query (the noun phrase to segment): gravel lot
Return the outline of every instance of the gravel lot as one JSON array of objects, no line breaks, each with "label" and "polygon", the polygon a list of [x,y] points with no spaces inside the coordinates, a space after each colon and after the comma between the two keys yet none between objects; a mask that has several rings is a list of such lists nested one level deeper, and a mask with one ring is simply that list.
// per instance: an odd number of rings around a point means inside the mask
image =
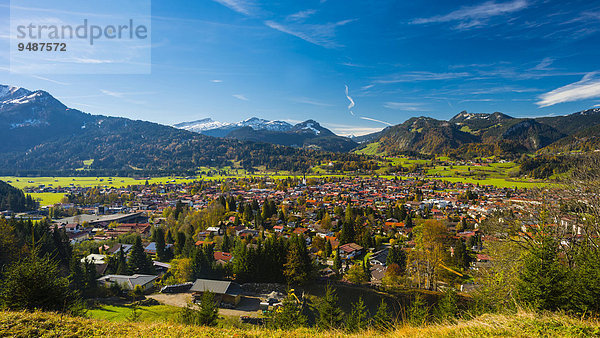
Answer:
[{"label": "gravel lot", "polygon": [[[256,297],[242,296],[241,301],[235,309],[229,309],[219,308],[219,314],[226,316],[241,316],[258,317],[261,315],[261,311],[259,310],[260,298]],[[191,301],[192,297],[191,293],[167,294],[162,294],[158,293],[147,296],[148,298],[152,298],[166,305],[180,307],[184,307]]]}]

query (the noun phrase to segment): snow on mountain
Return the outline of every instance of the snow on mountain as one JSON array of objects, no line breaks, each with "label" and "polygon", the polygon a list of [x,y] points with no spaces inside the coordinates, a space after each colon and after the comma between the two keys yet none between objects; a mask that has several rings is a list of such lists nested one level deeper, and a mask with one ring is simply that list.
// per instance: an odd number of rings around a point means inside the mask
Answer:
[{"label": "snow on mountain", "polygon": [[316,135],[320,134],[320,130],[316,129],[312,123],[307,123],[302,129],[311,131]]},{"label": "snow on mountain", "polygon": [[218,128],[229,127],[233,125],[231,123],[215,121],[210,118],[206,118],[204,119],[198,120],[190,122],[186,122],[175,124],[174,127],[177,128],[195,132],[200,133],[207,130],[220,129]]},{"label": "snow on mountain", "polygon": [[291,130],[292,125],[283,121],[272,121],[253,117],[243,121],[232,123],[215,121],[210,118],[201,119],[196,121],[179,123],[173,126],[177,128],[200,133],[216,130],[226,130],[228,131],[245,127],[250,127],[255,130],[284,131]]},{"label": "snow on mountain", "polygon": [[0,85],[0,101],[3,101],[10,100],[18,98],[32,94],[30,93],[32,92],[28,90],[20,87],[16,87],[4,85]]},{"label": "snow on mountain", "polygon": [[239,127],[250,127],[255,130],[285,131],[292,129],[292,125],[286,122],[282,121],[271,121],[254,117],[245,120],[234,124]]}]

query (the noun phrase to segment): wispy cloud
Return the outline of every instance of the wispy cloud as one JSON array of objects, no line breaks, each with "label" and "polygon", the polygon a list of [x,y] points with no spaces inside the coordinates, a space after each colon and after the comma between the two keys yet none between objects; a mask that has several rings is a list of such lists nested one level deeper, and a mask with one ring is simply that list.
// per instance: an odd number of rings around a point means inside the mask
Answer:
[{"label": "wispy cloud", "polygon": [[349,89],[347,85],[345,85],[345,93],[346,97],[349,101],[350,102],[348,108],[349,110],[353,108],[355,105],[355,103],[353,99],[349,95]]},{"label": "wispy cloud", "polygon": [[232,95],[232,96],[240,100],[245,101],[249,101],[249,100],[245,95],[241,94],[236,94]]},{"label": "wispy cloud", "polygon": [[126,94],[122,92],[118,92],[101,89],[100,91],[104,94],[110,96],[114,97],[121,98]]},{"label": "wispy cloud", "polygon": [[561,87],[539,96],[539,101],[535,103],[540,107],[546,107],[561,103],[577,101],[600,97],[600,74],[596,72],[592,72],[585,75],[580,81]]},{"label": "wispy cloud", "polygon": [[215,83],[222,83],[223,81],[224,80],[214,79],[212,80],[210,80],[210,82]]},{"label": "wispy cloud", "polygon": [[123,98],[129,96],[140,96],[156,94],[153,92],[124,92],[114,91],[112,90],[100,89],[100,92],[106,95],[118,98]]},{"label": "wispy cloud", "polygon": [[298,12],[290,15],[286,18],[289,20],[295,21],[299,20],[303,20],[315,14],[317,11],[313,9],[310,9],[301,11]]},{"label": "wispy cloud", "polygon": [[462,78],[469,76],[470,74],[466,72],[457,72],[439,73],[420,71],[412,71],[414,72],[399,73],[386,76],[375,80],[374,83],[385,84],[408,82],[424,81],[443,80]]},{"label": "wispy cloud", "polygon": [[326,107],[330,107],[334,106],[334,105],[322,102],[308,98],[304,97],[299,97],[301,98],[295,98],[291,99],[291,101],[299,103],[307,104],[315,106]]},{"label": "wispy cloud", "polygon": [[265,25],[279,31],[296,37],[316,45],[327,48],[341,47],[342,45],[335,41],[336,29],[356,20],[354,18],[340,21],[321,24],[292,23],[282,24],[271,20],[265,21]]},{"label": "wispy cloud", "polygon": [[71,85],[68,83],[59,81],[45,77],[37,75],[31,75],[31,77],[42,80],[57,84],[62,85]]},{"label": "wispy cloud", "polygon": [[377,132],[381,131],[384,127],[369,127],[353,125],[338,124],[328,123],[322,123],[322,125],[334,132],[336,134],[342,136],[359,136]]},{"label": "wispy cloud", "polygon": [[379,123],[390,126],[392,126],[394,125],[388,122],[372,118],[369,117],[359,116],[360,119],[371,121]]},{"label": "wispy cloud", "polygon": [[255,6],[254,2],[246,0],[212,0],[223,5],[241,14],[247,15],[251,15],[253,12],[255,8]]},{"label": "wispy cloud", "polygon": [[488,1],[478,5],[463,7],[444,15],[439,15],[427,18],[419,18],[412,21],[411,24],[424,24],[435,23],[458,22],[456,29],[467,29],[484,25],[487,21],[489,19],[496,16],[504,15],[522,10],[529,6],[529,2],[526,0],[514,0],[508,2],[498,3],[494,1]]},{"label": "wispy cloud", "polygon": [[102,59],[86,58],[82,58],[76,57],[72,59],[72,62],[76,63],[87,64],[104,64],[113,63],[116,61],[114,60]]},{"label": "wispy cloud", "polygon": [[398,110],[409,111],[418,111],[423,110],[423,104],[419,103],[401,102],[385,102],[384,105],[385,108]]},{"label": "wispy cloud", "polygon": [[546,57],[538,64],[533,68],[533,70],[540,71],[544,71],[553,70],[553,68],[549,68],[550,64],[551,66],[555,60],[552,58]]}]

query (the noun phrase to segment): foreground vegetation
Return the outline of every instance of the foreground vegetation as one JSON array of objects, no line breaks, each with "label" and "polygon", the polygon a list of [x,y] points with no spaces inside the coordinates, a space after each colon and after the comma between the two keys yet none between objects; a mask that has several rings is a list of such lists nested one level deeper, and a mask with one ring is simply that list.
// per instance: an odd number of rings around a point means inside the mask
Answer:
[{"label": "foreground vegetation", "polygon": [[[151,337],[167,335],[177,337],[201,336],[222,337],[240,336],[255,337],[271,336],[275,337],[336,336],[347,336],[346,332],[337,330],[329,331],[321,331],[309,328],[302,328],[288,331],[274,330],[257,326],[203,327],[181,325],[167,322],[143,323],[129,322],[126,326],[122,323],[68,316],[53,313],[35,312],[6,312],[0,312],[0,336],[15,336],[19,337],[44,336],[76,337],[93,336],[124,336]],[[591,336],[600,334],[600,323],[596,321],[577,319],[558,314],[547,314],[541,315],[525,312],[510,315],[490,314],[483,315],[471,320],[461,321],[455,324],[442,324],[419,327],[413,326],[401,326],[384,333],[372,330],[356,333],[355,336],[369,337],[392,336],[414,336],[419,337],[442,336],[448,337],[515,336],[525,337],[544,336]]]}]

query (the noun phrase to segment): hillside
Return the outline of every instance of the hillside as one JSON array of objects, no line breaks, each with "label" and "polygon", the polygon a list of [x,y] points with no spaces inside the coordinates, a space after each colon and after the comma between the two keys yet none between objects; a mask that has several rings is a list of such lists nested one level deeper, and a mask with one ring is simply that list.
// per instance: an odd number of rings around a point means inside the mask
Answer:
[{"label": "hillside", "polygon": [[16,212],[20,212],[33,210],[37,209],[37,204],[30,195],[25,195],[22,190],[16,188],[3,181],[0,181],[0,211],[6,210],[10,210]]},{"label": "hillside", "polygon": [[447,149],[455,148],[467,143],[471,143],[480,141],[478,137],[467,132],[461,131],[457,125],[449,122],[424,117],[412,118],[401,124],[386,129],[378,139],[379,145],[379,151],[385,152],[389,154],[397,154],[405,152],[440,153]]},{"label": "hillside", "polygon": [[447,121],[424,117],[412,118],[401,124],[387,128],[379,134],[368,135],[362,139],[367,140],[362,146],[371,148],[371,153],[401,154],[410,152],[467,157],[491,156],[516,157],[523,153],[531,153],[547,147],[551,149],[565,149],[594,150],[598,148],[594,138],[600,135],[594,126],[600,125],[600,109],[591,109],[585,111],[563,116],[536,118],[515,118],[498,112],[491,114],[462,112]]},{"label": "hillside", "polygon": [[513,336],[527,337],[558,336],[586,336],[597,335],[600,330],[600,324],[595,321],[580,320],[560,315],[537,315],[529,313],[519,313],[515,315],[483,315],[472,320],[459,322],[455,324],[414,327],[403,326],[392,331],[384,333],[372,330],[351,334],[341,330],[335,331],[323,331],[307,328],[288,331],[274,330],[248,325],[237,327],[201,327],[173,324],[165,322],[145,323],[129,323],[125,326],[121,323],[73,317],[50,313],[32,312],[0,312],[0,336],[16,336],[20,337],[43,336],[74,337],[102,336],[121,337],[164,337],[167,332],[174,337],[206,336],[217,337],[243,336],[248,337],[340,337],[344,336],[367,337],[429,337],[433,336],[450,337]]}]

